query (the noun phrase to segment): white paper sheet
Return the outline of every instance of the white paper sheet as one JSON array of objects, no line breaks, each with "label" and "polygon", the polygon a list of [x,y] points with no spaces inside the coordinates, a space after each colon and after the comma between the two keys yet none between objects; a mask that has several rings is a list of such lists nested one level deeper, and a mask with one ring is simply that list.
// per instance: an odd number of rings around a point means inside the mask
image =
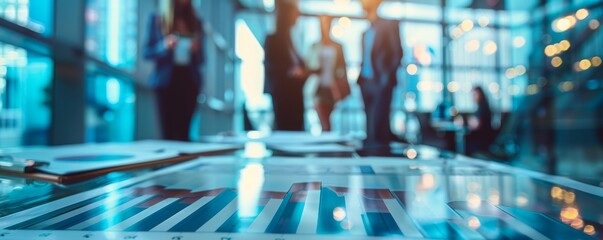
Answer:
[{"label": "white paper sheet", "polygon": [[20,152],[12,152],[10,155],[14,157],[28,159],[38,161],[46,162],[50,165],[38,167],[38,169],[45,172],[61,175],[63,175],[108,168],[160,160],[178,156],[178,152],[166,150],[156,151],[149,151],[130,149],[126,147],[122,147],[98,144],[87,144],[83,145],[72,145],[31,150],[24,150]]},{"label": "white paper sheet", "polygon": [[190,63],[191,59],[191,52],[190,48],[193,41],[193,39],[192,38],[184,37],[179,37],[175,48],[174,49],[174,62],[178,65],[187,65]]},{"label": "white paper sheet", "polygon": [[349,135],[343,135],[336,133],[324,133],[316,136],[306,132],[299,132],[277,131],[268,135],[264,135],[258,132],[251,132],[245,135],[223,136],[207,136],[201,137],[201,141],[216,143],[220,143],[243,144],[250,141],[261,142],[271,146],[280,146],[306,144],[344,143],[348,143],[357,139]]},{"label": "white paper sheet", "polygon": [[353,147],[336,144],[296,144],[294,145],[281,145],[267,146],[271,149],[288,153],[352,153],[356,151]]},{"label": "white paper sheet", "polygon": [[213,143],[205,143],[183,142],[179,141],[157,140],[143,140],[135,142],[117,145],[124,145],[128,147],[132,148],[136,150],[157,151],[166,150],[171,151],[175,151],[181,154],[196,154],[209,153],[221,151],[233,150],[242,148],[242,145],[229,144]]}]

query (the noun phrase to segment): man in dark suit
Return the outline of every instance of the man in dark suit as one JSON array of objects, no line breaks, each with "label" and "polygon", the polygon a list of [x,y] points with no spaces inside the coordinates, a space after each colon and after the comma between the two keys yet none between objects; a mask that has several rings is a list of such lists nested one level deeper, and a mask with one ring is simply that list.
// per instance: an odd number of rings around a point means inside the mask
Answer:
[{"label": "man in dark suit", "polygon": [[367,122],[367,143],[372,144],[388,144],[394,137],[390,129],[390,108],[394,86],[397,84],[397,71],[400,65],[403,55],[403,51],[400,38],[399,25],[397,21],[386,20],[379,18],[377,11],[382,0],[361,0],[361,2],[367,18],[371,23],[371,27],[363,34],[362,48],[363,54],[361,72],[358,82],[362,92],[365,107]]},{"label": "man in dark suit", "polygon": [[276,3],[276,32],[266,38],[265,45],[265,74],[266,78],[265,91],[272,94],[272,98],[275,121],[275,130],[292,131],[304,131],[304,107],[303,88],[306,80],[310,73],[307,69],[303,60],[295,48],[291,36],[291,30],[300,14],[296,0],[278,0]]}]

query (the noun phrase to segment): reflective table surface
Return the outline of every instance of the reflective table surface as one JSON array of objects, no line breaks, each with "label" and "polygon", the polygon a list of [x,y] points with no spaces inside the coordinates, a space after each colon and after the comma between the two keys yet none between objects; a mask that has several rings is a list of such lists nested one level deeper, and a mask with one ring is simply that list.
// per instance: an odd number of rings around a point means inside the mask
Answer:
[{"label": "reflective table surface", "polygon": [[267,153],[253,144],[241,153],[204,158],[162,169],[148,169],[111,175],[75,185],[65,186],[0,176],[0,239],[259,239],[452,239],[603,239],[603,189],[564,178],[546,175],[490,162],[451,155],[420,146],[395,148],[394,157],[361,157],[368,149],[357,154],[324,156],[318,155],[295,157]]}]

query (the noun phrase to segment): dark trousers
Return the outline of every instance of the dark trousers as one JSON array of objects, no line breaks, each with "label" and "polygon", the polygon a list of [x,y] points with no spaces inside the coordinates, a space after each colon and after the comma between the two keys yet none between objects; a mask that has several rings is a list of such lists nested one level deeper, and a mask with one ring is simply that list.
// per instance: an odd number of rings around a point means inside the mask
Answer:
[{"label": "dark trousers", "polygon": [[199,86],[194,82],[190,76],[191,70],[187,67],[183,67],[175,66],[169,84],[165,87],[156,90],[160,121],[163,139],[169,140],[190,141],[190,131],[191,121],[197,105],[197,97],[199,93]]},{"label": "dark trousers", "polygon": [[370,80],[366,80],[360,85],[364,103],[366,116],[366,125],[367,137],[366,142],[370,144],[387,144],[394,139],[390,126],[390,120],[391,104],[393,92],[393,86],[389,85],[381,85],[372,83]]},{"label": "dark trousers", "polygon": [[303,83],[300,83],[291,81],[287,86],[283,86],[275,87],[272,100],[273,100],[273,106],[275,121],[275,130],[288,131],[304,131],[304,108],[303,87]]}]

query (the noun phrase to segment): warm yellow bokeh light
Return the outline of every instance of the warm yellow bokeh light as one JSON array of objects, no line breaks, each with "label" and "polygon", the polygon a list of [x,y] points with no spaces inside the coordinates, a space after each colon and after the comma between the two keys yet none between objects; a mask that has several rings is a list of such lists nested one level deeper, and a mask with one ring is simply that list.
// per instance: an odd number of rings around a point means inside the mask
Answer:
[{"label": "warm yellow bokeh light", "polygon": [[517,74],[515,70],[515,68],[511,68],[507,69],[505,73],[506,77],[510,79],[513,78],[517,76]]},{"label": "warm yellow bokeh light", "polygon": [[589,69],[592,65],[592,64],[589,59],[584,59],[579,62],[579,67],[581,70],[585,70]]},{"label": "warm yellow bokeh light", "polygon": [[499,92],[500,90],[500,85],[497,83],[493,82],[489,84],[489,89],[491,93],[495,94]]},{"label": "warm yellow bokeh light", "polygon": [[470,31],[474,28],[474,24],[472,20],[467,19],[465,20],[460,24],[460,28],[465,32],[469,32]]},{"label": "warm yellow bokeh light", "polygon": [[529,84],[526,90],[526,93],[529,95],[534,95],[538,93],[539,91],[538,85],[536,84],[531,84],[530,86]]},{"label": "warm yellow bokeh light", "polygon": [[570,20],[566,18],[562,18],[555,21],[554,20],[553,26],[553,30],[557,32],[562,32],[567,31],[570,27],[571,29],[571,24]]},{"label": "warm yellow bokeh light", "polygon": [[524,46],[526,42],[526,39],[524,37],[520,36],[513,38],[513,46],[516,48],[520,48]]},{"label": "warm yellow bokeh light", "polygon": [[551,65],[556,68],[561,66],[563,64],[563,60],[559,57],[554,57],[551,61]]},{"label": "warm yellow bokeh light", "polygon": [[479,16],[478,23],[481,27],[485,27],[489,25],[490,21],[490,19],[489,18],[485,16],[481,16],[480,18]]},{"label": "warm yellow bokeh light", "polygon": [[344,220],[347,215],[346,211],[342,208],[340,207],[336,207],[333,211],[333,216],[334,220],[339,221],[339,222]]},{"label": "warm yellow bokeh light", "polygon": [[451,32],[451,37],[454,39],[456,39],[460,37],[464,34],[464,31],[459,27],[454,28]]},{"label": "warm yellow bokeh light", "polygon": [[467,226],[472,229],[478,229],[481,225],[481,224],[478,218],[471,216],[473,217],[469,217],[467,222]]},{"label": "warm yellow bokeh light", "polygon": [[566,51],[571,47],[571,43],[567,40],[563,40],[559,43],[559,47],[560,46],[562,51]]},{"label": "warm yellow bokeh light", "polygon": [[584,231],[583,229],[584,233],[585,233],[592,236],[593,234],[594,236],[596,232],[595,229],[592,225],[587,225],[584,227]]},{"label": "warm yellow bokeh light", "polygon": [[482,202],[481,196],[477,194],[473,193],[469,193],[468,195],[467,193],[466,202],[467,200],[468,207],[473,208],[475,209],[480,207]]},{"label": "warm yellow bokeh light", "polygon": [[515,71],[517,76],[520,76],[526,74],[527,70],[525,66],[521,65],[519,65],[515,67]]},{"label": "warm yellow bokeh light", "polygon": [[597,67],[599,67],[601,65],[602,61],[601,57],[595,56],[597,57],[593,57],[591,60],[592,66]]},{"label": "warm yellow bokeh light", "polygon": [[452,92],[456,92],[460,90],[460,84],[458,83],[459,82],[453,81],[451,82],[447,85],[448,91]]},{"label": "warm yellow bokeh light", "polygon": [[344,33],[344,30],[342,26],[340,25],[337,25],[333,26],[333,27],[331,31],[334,37],[339,38],[343,37]]},{"label": "warm yellow bokeh light", "polygon": [[563,82],[559,84],[559,90],[563,92],[568,92],[573,90],[574,88],[574,84],[572,82],[566,81],[567,82]]},{"label": "warm yellow bokeh light", "polygon": [[564,202],[568,204],[571,204],[575,202],[575,197],[576,199],[575,193],[571,192],[566,192],[563,196]]},{"label": "warm yellow bokeh light", "polygon": [[598,20],[594,19],[590,21],[589,22],[589,27],[591,30],[595,30],[595,29],[599,28],[600,24],[600,22]]},{"label": "warm yellow bokeh light", "polygon": [[584,227],[584,221],[581,219],[577,219],[571,222],[571,227],[575,228],[576,229],[582,229],[580,228]]},{"label": "warm yellow bokeh light", "polygon": [[416,159],[418,155],[418,152],[414,149],[410,148],[412,149],[409,149],[406,153],[407,158],[410,159]]},{"label": "warm yellow bokeh light", "polygon": [[544,49],[545,54],[549,57],[551,57],[557,54],[558,53],[556,47],[553,45],[547,45],[549,46],[545,47],[545,51]]},{"label": "warm yellow bokeh light", "polygon": [[339,25],[344,26],[342,27],[347,27],[351,26],[351,19],[347,17],[340,17],[338,21]]},{"label": "warm yellow bokeh light", "polygon": [[491,55],[495,53],[498,49],[497,44],[493,41],[489,40],[488,42],[487,40],[484,46],[483,53],[486,55]]},{"label": "warm yellow bokeh light", "polygon": [[417,89],[421,92],[426,92],[431,90],[432,89],[432,85],[431,82],[427,81],[419,81],[421,82],[417,83]]},{"label": "warm yellow bokeh light", "polygon": [[579,9],[576,13],[576,17],[578,20],[582,20],[586,19],[589,15],[589,14],[588,10],[583,8],[584,9]]},{"label": "warm yellow bokeh light", "polygon": [[480,42],[478,40],[474,39],[467,42],[466,41],[465,47],[465,51],[469,52],[473,52],[477,51],[480,47]]},{"label": "warm yellow bokeh light", "polygon": [[551,189],[551,197],[557,199],[561,199],[563,197],[564,191],[564,190],[556,186]]},{"label": "warm yellow bokeh light", "polygon": [[561,217],[565,218],[566,219],[573,220],[579,217],[579,213],[578,209],[577,209],[573,207],[566,207],[568,208],[564,208],[561,212]]},{"label": "warm yellow bokeh light", "polygon": [[418,66],[415,64],[409,64],[407,67],[407,73],[410,75],[416,75],[418,72]]}]

